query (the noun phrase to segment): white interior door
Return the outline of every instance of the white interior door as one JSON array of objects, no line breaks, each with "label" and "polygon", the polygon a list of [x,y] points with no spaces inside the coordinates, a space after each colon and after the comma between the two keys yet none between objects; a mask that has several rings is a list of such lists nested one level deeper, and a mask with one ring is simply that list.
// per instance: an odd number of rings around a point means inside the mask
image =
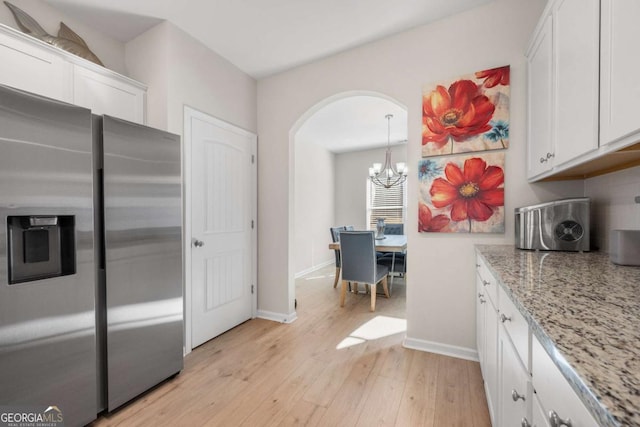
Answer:
[{"label": "white interior door", "polygon": [[255,316],[255,260],[256,164],[255,160],[256,144],[256,135],[191,109],[185,109],[185,137],[190,148],[190,166],[189,175],[191,221],[187,237],[190,241],[190,247],[187,253],[187,267],[190,261],[191,307],[191,349]]}]

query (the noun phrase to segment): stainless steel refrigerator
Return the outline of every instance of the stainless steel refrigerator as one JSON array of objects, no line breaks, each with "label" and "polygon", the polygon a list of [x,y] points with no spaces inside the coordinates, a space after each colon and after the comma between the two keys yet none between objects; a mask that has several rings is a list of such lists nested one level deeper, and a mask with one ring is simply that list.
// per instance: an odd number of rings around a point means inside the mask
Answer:
[{"label": "stainless steel refrigerator", "polygon": [[55,407],[61,411],[66,426],[85,425],[101,411],[114,409],[182,369],[183,333],[180,139],[175,135],[108,117],[92,116],[89,110],[0,85],[0,411],[15,408]]}]

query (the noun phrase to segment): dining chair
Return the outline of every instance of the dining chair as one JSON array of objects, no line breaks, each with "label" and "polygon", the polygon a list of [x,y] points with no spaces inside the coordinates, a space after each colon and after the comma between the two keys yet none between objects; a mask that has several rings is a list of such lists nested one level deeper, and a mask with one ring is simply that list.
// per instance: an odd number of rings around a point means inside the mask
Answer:
[{"label": "dining chair", "polygon": [[385,224],[384,233],[384,234],[393,235],[403,235],[404,233],[404,224],[400,223],[393,223],[391,224]]},{"label": "dining chair", "polygon": [[[378,252],[378,263],[387,266],[392,273],[399,273],[404,275],[406,272],[406,253],[396,252],[397,253],[389,252]],[[393,223],[395,224],[386,224],[384,232],[387,235],[400,235],[404,234],[404,224],[400,223],[399,224]]]},{"label": "dining chair", "polygon": [[[340,250],[334,250],[335,254],[335,263],[336,269],[335,273],[334,288],[336,288],[340,277],[341,267],[341,257]],[[332,242],[335,243],[340,241],[340,233],[345,230],[345,227],[331,227],[330,230]]]},{"label": "dining chair", "polygon": [[374,231],[341,231],[340,237],[342,272],[342,283],[340,301],[340,307],[344,306],[347,290],[348,282],[363,283],[372,286],[370,291],[371,297],[370,310],[375,311],[377,283],[382,282],[384,293],[387,298],[389,298],[389,292],[387,284],[388,267],[377,264],[375,246]]}]

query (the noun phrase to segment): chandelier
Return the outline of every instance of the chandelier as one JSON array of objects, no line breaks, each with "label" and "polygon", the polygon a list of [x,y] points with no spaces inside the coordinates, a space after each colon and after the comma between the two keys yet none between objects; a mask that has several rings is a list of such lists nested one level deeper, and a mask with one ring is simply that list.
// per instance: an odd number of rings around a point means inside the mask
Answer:
[{"label": "chandelier", "polygon": [[394,116],[391,114],[386,114],[386,118],[388,122],[388,130],[387,147],[384,164],[378,163],[374,163],[369,169],[369,176],[372,182],[376,185],[388,188],[397,185],[399,185],[406,181],[408,171],[405,162],[399,162],[394,166],[391,160],[390,135],[390,119]]}]

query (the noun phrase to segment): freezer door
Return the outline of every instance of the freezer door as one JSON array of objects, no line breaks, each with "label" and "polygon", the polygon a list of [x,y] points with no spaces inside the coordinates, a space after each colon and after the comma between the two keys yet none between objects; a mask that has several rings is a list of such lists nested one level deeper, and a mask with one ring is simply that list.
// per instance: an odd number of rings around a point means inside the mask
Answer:
[{"label": "freezer door", "polygon": [[108,382],[108,409],[112,410],[182,369],[183,365],[183,303],[182,284],[181,149],[179,136],[106,116],[103,119],[104,216],[106,259],[107,372]]},{"label": "freezer door", "polygon": [[[84,425],[96,418],[97,403],[95,324],[95,281],[93,239],[91,122],[91,111],[0,85],[0,404],[4,408],[38,406],[43,412],[50,406],[59,408],[66,426]],[[9,270],[13,264],[14,279],[10,279]],[[7,258],[11,251],[14,264]]]}]

